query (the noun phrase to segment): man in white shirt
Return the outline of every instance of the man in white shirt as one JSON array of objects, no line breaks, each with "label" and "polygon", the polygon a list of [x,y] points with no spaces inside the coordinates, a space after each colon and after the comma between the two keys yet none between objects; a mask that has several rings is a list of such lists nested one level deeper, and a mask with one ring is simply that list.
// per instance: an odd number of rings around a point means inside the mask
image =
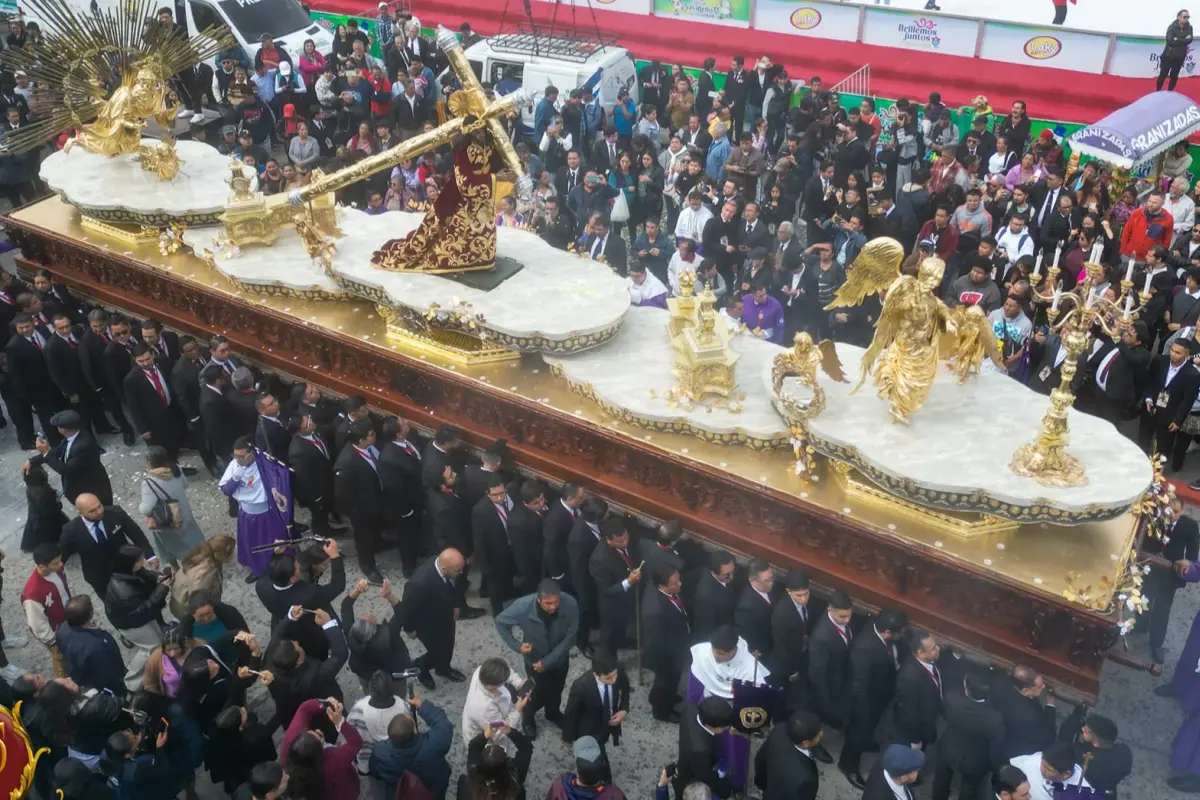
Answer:
[{"label": "man in white shirt", "polygon": [[1052,744],[1043,751],[1011,759],[1010,763],[1024,774],[1029,783],[1030,790],[1028,797],[1032,800],[1055,800],[1055,792],[1064,786],[1090,787],[1076,763],[1072,743],[1060,741]]},{"label": "man in white shirt", "polygon": [[1008,226],[1002,229],[996,237],[996,253],[1007,262],[1004,275],[993,275],[993,280],[1000,283],[1021,257],[1027,256],[1032,258],[1034,250],[1034,239],[1025,229],[1025,221],[1020,215],[1013,215],[1010,220]]},{"label": "man in white shirt", "polygon": [[1177,238],[1187,237],[1193,228],[1195,221],[1196,206],[1194,200],[1186,193],[1189,187],[1188,180],[1183,177],[1176,177],[1170,186],[1169,194],[1164,203],[1164,208],[1171,214],[1174,221],[1174,233]]}]

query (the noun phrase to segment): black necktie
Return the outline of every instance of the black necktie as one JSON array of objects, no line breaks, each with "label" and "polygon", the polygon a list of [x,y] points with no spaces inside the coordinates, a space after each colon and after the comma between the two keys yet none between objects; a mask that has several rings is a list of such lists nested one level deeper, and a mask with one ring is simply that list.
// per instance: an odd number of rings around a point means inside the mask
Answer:
[{"label": "black necktie", "polygon": [[611,718],[614,712],[612,705],[611,686],[604,684],[603,703],[606,718]]},{"label": "black necktie", "polygon": [[105,532],[102,521],[100,521],[95,524],[95,532],[97,539],[98,543],[103,543],[107,539]]}]

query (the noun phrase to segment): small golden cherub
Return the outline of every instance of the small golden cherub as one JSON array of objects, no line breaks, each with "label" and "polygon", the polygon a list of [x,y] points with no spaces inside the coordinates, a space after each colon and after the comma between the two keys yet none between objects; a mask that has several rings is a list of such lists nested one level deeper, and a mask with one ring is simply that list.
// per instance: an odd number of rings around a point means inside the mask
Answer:
[{"label": "small golden cherub", "polygon": [[956,330],[954,355],[946,367],[954,372],[960,385],[964,384],[972,374],[979,374],[983,359],[986,354],[997,367],[1003,368],[1003,361],[997,347],[995,336],[982,308],[976,305],[957,307],[951,311],[950,316]]}]

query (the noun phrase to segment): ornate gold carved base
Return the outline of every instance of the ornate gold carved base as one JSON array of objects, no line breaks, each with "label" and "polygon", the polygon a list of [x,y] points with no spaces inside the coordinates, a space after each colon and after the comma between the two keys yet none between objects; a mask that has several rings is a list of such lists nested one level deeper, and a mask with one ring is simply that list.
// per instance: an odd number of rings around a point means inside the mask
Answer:
[{"label": "ornate gold carved base", "polygon": [[388,340],[405,346],[418,354],[427,354],[465,366],[486,364],[520,359],[521,353],[463,331],[431,327],[424,318],[416,312],[405,309],[399,310],[384,304],[377,304],[376,309],[386,324],[386,333]]},{"label": "ornate gold carved base", "polygon": [[1040,440],[1021,445],[1014,453],[1010,467],[1014,474],[1035,478],[1042,486],[1057,487],[1067,487],[1084,486],[1089,482],[1079,458],[1067,452],[1064,445],[1046,445]]},{"label": "ornate gold carved base", "polygon": [[80,214],[80,226],[90,232],[130,247],[134,247],[159,242],[161,230],[155,226],[124,223],[112,223],[100,221],[85,214]]},{"label": "ornate gold carved base", "polygon": [[831,475],[842,488],[846,495],[888,511],[902,518],[962,539],[977,538],[1015,531],[1019,527],[1018,523],[983,513],[946,511],[925,507],[889,494],[861,476],[852,465],[842,461],[826,458]]}]

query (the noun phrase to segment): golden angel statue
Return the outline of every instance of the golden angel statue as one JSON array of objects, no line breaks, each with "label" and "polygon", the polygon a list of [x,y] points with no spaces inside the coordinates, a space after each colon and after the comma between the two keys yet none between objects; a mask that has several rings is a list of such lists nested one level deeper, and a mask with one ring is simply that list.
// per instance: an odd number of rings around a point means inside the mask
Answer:
[{"label": "golden angel statue", "polygon": [[[833,340],[824,340],[815,345],[808,332],[797,332],[794,337],[793,348],[776,356],[772,368],[772,397],[776,407],[789,425],[796,462],[796,473],[802,475],[812,475],[815,467],[814,450],[809,441],[809,421],[824,411],[826,403],[824,392],[817,379],[818,367],[836,382],[847,383]],[[784,380],[793,377],[810,396],[808,402],[799,401],[783,391]]]},{"label": "golden angel statue", "polygon": [[963,385],[972,374],[978,375],[985,354],[998,367],[1003,370],[1004,366],[992,327],[981,307],[977,305],[955,307],[951,313],[952,323],[957,332],[953,358],[946,366],[957,375],[959,385]]},{"label": "golden angel statue", "polygon": [[141,145],[145,124],[152,119],[169,131],[179,109],[170,107],[168,80],[234,44],[234,38],[225,26],[210,27],[190,39],[181,27],[155,19],[158,5],[154,0],[135,0],[94,13],[78,13],[70,0],[29,0],[27,10],[44,22],[45,34],[36,46],[9,50],[5,65],[25,70],[34,83],[40,104],[52,110],[48,115],[4,138],[4,148],[17,153],[33,150],[66,130],[76,131],[66,149],[76,145],[105,156],[139,154],[142,168],[157,173],[160,180],[170,180],[181,165],[169,135],[154,147]]},{"label": "golden angel statue", "polygon": [[894,423],[908,424],[910,416],[925,402],[936,373],[939,357],[939,339],[944,332],[957,332],[948,309],[935,293],[941,284],[945,263],[933,256],[921,262],[917,277],[899,274],[904,254],[902,246],[893,239],[883,237],[867,242],[855,260],[846,280],[826,309],[855,306],[872,293],[887,290],[873,339],[861,362],[860,379],[854,391],[861,387],[869,373],[873,373],[878,396],[888,401],[890,417]]}]

